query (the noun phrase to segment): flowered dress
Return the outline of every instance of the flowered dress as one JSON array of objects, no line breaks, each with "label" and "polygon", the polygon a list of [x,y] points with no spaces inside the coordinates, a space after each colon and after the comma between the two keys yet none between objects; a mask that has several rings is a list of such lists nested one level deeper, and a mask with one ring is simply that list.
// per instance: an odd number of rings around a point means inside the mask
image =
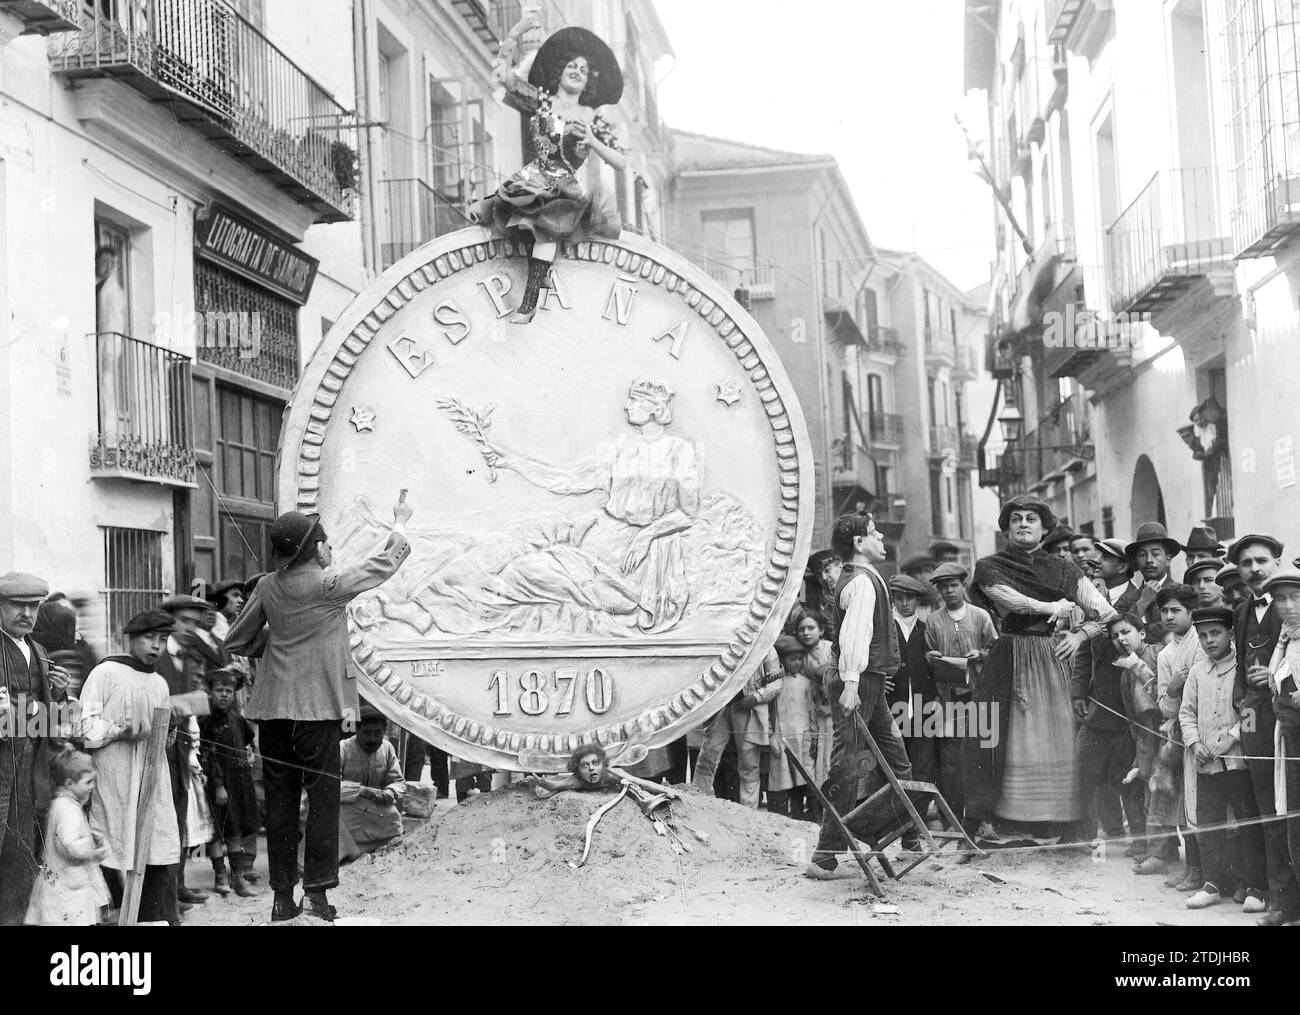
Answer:
[{"label": "flowered dress", "polygon": [[[612,198],[599,188],[587,195],[577,175],[587,159],[587,149],[582,147],[568,122],[554,109],[549,96],[544,96],[530,119],[530,130],[538,157],[501,184],[496,193],[470,208],[470,218],[512,239],[534,239],[544,242],[563,242],[595,237],[617,240],[622,230],[622,220]],[[587,122],[591,135],[611,148],[618,144],[610,126],[598,113]]]}]

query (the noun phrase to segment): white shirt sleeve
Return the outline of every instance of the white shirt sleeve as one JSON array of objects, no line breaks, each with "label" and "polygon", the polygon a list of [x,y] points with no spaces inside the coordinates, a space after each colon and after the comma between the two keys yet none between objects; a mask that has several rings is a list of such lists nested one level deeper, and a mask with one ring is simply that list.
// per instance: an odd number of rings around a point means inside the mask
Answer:
[{"label": "white shirt sleeve", "polygon": [[839,665],[841,679],[845,682],[857,682],[862,672],[868,666],[870,645],[874,634],[874,614],[876,603],[875,586],[867,575],[863,574],[853,578],[841,593],[840,604],[844,611],[844,618],[839,635],[840,658]]}]

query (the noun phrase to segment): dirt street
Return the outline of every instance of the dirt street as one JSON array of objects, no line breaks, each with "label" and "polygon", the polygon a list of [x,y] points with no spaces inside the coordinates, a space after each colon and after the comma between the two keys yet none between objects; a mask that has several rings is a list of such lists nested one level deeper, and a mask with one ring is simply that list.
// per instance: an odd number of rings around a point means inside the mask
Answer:
[{"label": "dirt street", "polygon": [[[1183,908],[1184,896],[1163,887],[1159,877],[1136,877],[1121,849],[1096,858],[1065,849],[1006,850],[962,866],[947,858],[923,863],[900,883],[886,883],[887,903],[898,908],[897,916],[880,914],[860,872],[839,881],[815,882],[802,875],[817,827],[715,799],[689,796],[672,810],[690,852],[679,857],[630,799],[620,803],[598,824],[588,864],[577,871],[568,865],[581,855],[586,818],[611,796],[572,793],[541,801],[518,787],[480,796],[451,808],[442,800],[433,819],[412,824],[401,843],[343,868],[341,887],[330,895],[341,915],[372,918],[384,924],[741,924],[1148,925],[1247,927],[1255,920],[1230,902],[1197,913]],[[215,898],[185,916],[192,925],[264,924],[269,919],[270,893],[264,878],[257,899]],[[192,861],[190,884],[207,889],[210,876]]]}]

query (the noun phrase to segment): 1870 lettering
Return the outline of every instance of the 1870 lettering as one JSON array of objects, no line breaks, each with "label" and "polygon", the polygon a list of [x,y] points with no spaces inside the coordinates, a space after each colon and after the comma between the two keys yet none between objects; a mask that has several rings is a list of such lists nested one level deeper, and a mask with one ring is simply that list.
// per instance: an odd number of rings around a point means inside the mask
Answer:
[{"label": "1870 lettering", "polygon": [[506,670],[495,671],[487,689],[496,695],[495,716],[508,716],[513,714],[513,704],[526,715],[538,716],[546,713],[555,701],[555,717],[564,717],[572,712],[577,686],[581,681],[587,708],[594,715],[604,715],[613,706],[613,680],[603,669],[596,667],[584,675],[575,670],[556,670],[551,673],[549,680],[540,671],[533,669],[520,674],[517,681],[519,690],[516,698],[510,675]]}]

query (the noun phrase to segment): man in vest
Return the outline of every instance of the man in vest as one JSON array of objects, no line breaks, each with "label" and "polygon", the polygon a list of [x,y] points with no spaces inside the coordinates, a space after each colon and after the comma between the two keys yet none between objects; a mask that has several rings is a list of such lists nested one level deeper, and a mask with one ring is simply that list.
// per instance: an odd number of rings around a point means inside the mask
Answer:
[{"label": "man in vest", "polygon": [[[1276,723],[1269,666],[1281,633],[1281,619],[1264,584],[1280,568],[1283,544],[1269,534],[1249,534],[1236,541],[1228,551],[1228,561],[1237,565],[1244,586],[1243,597],[1234,612],[1234,638],[1237,656],[1237,673],[1233,702],[1242,715],[1241,744],[1245,757],[1259,759],[1246,762],[1260,815],[1275,816],[1274,730]],[[1276,926],[1292,918],[1300,908],[1300,892],[1289,858],[1287,829],[1284,822],[1271,821],[1263,825],[1270,908],[1258,921],[1261,925]]]},{"label": "man in vest", "polygon": [[50,802],[48,763],[49,734],[56,729],[56,724],[31,722],[38,711],[66,701],[70,678],[67,671],[50,663],[43,648],[30,638],[41,604],[50,591],[45,581],[32,575],[11,573],[0,576],[0,709],[0,926],[22,926],[40,860],[37,848],[38,827]]},{"label": "man in vest", "polygon": [[[889,590],[875,566],[886,558],[883,537],[870,515],[847,515],[837,520],[832,533],[832,546],[846,562],[834,598],[832,614],[838,670],[829,670],[825,687],[832,707],[833,739],[830,773],[822,791],[842,816],[886,781],[856,723],[855,714],[862,717],[886,760],[899,780],[911,779],[912,774],[902,737],[887,705],[885,687],[899,669],[900,655]],[[824,814],[817,846],[806,875],[822,880],[836,876],[836,853],[848,846],[831,814]],[[849,831],[871,834],[896,821],[905,812],[895,800],[886,797],[881,806],[854,818]]]}]

